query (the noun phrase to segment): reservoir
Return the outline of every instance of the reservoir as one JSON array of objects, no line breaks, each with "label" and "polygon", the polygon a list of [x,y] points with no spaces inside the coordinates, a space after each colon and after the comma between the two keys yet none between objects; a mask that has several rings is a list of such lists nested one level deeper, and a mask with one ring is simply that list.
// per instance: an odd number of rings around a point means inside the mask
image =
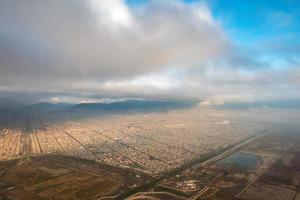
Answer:
[{"label": "reservoir", "polygon": [[255,167],[260,159],[260,157],[256,155],[249,153],[241,152],[237,152],[217,162],[217,164],[226,166],[235,165],[239,167],[244,170],[249,170]]}]

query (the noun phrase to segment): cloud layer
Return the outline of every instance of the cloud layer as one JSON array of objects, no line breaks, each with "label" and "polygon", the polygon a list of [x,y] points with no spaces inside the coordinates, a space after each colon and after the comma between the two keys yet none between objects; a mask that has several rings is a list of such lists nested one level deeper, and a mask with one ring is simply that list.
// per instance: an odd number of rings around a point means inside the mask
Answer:
[{"label": "cloud layer", "polygon": [[[263,96],[272,96],[276,91],[273,77],[280,77],[281,71],[271,71],[264,70],[252,72],[249,68],[259,67],[265,63],[250,56],[248,51],[243,52],[233,44],[223,31],[221,25],[213,18],[210,8],[205,3],[187,4],[181,1],[169,0],[164,1],[154,0],[144,5],[136,7],[130,7],[124,2],[120,0],[89,0],[85,1],[73,0],[42,1],[36,0],[21,1],[9,0],[3,0],[0,7],[0,90],[6,94],[10,92],[27,92],[41,95],[40,100],[54,99],[58,102],[59,98],[72,99],[76,95],[78,99],[87,98],[118,97],[147,98],[205,99],[221,98],[226,99],[245,99],[265,93]],[[287,79],[282,77],[281,83],[299,87],[299,72],[288,70],[283,72],[292,76]]]}]

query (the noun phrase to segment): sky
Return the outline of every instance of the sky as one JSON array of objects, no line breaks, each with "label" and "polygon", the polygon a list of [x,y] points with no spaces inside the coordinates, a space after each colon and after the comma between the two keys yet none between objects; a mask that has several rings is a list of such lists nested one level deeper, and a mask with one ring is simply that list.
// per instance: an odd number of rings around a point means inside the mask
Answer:
[{"label": "sky", "polygon": [[246,102],[283,99],[300,99],[300,8],[300,2],[296,0],[199,0],[58,0],[50,1],[30,0],[26,1],[8,0],[0,0],[0,98],[14,98],[22,101],[37,102],[45,101],[54,103],[65,102],[73,103],[106,101],[112,99],[193,100],[205,102],[204,104],[221,104],[225,102]]}]

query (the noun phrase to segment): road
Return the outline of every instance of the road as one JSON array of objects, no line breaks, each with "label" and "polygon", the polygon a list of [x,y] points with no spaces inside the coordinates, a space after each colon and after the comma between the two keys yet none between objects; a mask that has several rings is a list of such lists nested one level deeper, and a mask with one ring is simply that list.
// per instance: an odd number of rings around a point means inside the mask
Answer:
[{"label": "road", "polygon": [[154,180],[136,188],[119,195],[116,199],[117,200],[123,200],[138,192],[146,191],[158,185],[161,181],[177,174],[189,168],[193,167],[197,167],[211,164],[235,152],[242,147],[258,138],[270,133],[274,130],[274,128],[270,128],[270,129],[265,130],[247,138],[239,142],[232,147],[228,149],[229,148],[225,148],[221,150],[213,152],[211,152],[187,163],[186,163],[179,167],[171,170],[159,176],[155,179]]}]

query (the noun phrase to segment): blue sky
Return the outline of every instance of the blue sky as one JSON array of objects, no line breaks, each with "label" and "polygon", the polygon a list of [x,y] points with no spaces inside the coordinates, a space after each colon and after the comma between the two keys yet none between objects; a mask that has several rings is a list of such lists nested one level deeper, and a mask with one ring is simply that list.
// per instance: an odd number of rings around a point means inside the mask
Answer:
[{"label": "blue sky", "polygon": [[213,13],[221,22],[226,30],[231,34],[231,38],[242,44],[252,44],[256,42],[260,42],[266,40],[270,40],[278,38],[286,38],[286,40],[292,44],[300,35],[300,2],[296,0],[256,0],[246,1],[238,0],[234,1],[228,0],[223,0],[219,1],[212,1],[211,5]]}]

